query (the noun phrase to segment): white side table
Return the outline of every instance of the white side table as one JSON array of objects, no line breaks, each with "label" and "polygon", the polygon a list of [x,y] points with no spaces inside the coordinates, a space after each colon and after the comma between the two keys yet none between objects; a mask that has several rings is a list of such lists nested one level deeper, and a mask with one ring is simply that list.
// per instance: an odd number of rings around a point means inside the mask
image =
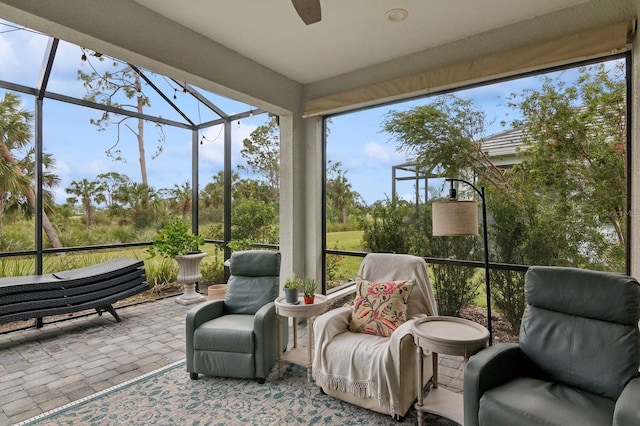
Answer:
[{"label": "white side table", "polygon": [[[412,326],[412,331],[418,354],[418,375],[419,395],[415,407],[418,414],[418,425],[423,426],[423,412],[429,412],[437,414],[452,420],[461,425],[464,424],[463,398],[461,394],[438,388],[437,378],[438,374],[438,353],[461,356],[465,357],[465,362],[471,356],[487,346],[489,338],[489,333],[487,329],[479,324],[462,318],[441,316],[418,319]],[[423,392],[424,387],[422,357],[430,352],[432,353],[433,365],[433,372],[432,387],[425,399]]]},{"label": "white side table", "polygon": [[[299,304],[296,305],[287,303],[284,296],[280,297],[275,300],[276,311],[280,321],[284,318],[293,318],[293,348],[289,351],[280,354],[278,358],[278,365],[280,377],[282,377],[282,362],[289,362],[307,367],[308,382],[310,383],[312,379],[313,345],[313,321],[315,317],[323,313],[327,310],[328,300],[326,296],[319,294],[315,294],[314,304],[304,304],[303,297],[299,296]],[[308,345],[306,350],[297,346],[297,322],[298,318],[306,318],[307,322]],[[278,340],[279,348],[283,347],[282,336],[282,327],[278,326]]]}]

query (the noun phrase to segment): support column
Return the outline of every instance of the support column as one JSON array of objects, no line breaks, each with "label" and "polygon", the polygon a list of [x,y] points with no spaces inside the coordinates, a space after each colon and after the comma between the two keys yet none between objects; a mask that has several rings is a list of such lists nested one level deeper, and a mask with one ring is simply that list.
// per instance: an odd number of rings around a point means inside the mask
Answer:
[{"label": "support column", "polygon": [[302,119],[295,115],[280,116],[280,117],[280,249],[282,254],[281,275],[282,282],[294,272],[299,275],[308,275],[320,282],[322,274],[322,243],[324,236],[322,232],[322,118]]},{"label": "support column", "polygon": [[631,138],[629,142],[629,148],[632,167],[630,173],[631,195],[631,204],[629,208],[628,226],[632,229],[626,234],[630,237],[628,243],[628,248],[630,252],[630,272],[633,277],[640,278],[640,92],[638,92],[640,85],[640,38],[636,30],[634,37],[631,62],[632,66],[631,73],[631,90],[628,91],[631,95],[628,101],[631,106]]}]

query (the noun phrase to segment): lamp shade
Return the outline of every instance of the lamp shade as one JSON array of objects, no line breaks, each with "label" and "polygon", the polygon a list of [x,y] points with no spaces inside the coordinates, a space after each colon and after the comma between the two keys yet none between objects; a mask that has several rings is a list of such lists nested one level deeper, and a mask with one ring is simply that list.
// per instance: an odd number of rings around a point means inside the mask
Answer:
[{"label": "lamp shade", "polygon": [[432,216],[433,236],[451,236],[478,235],[478,206],[476,201],[464,201],[450,200],[448,201],[436,202],[432,204]]}]

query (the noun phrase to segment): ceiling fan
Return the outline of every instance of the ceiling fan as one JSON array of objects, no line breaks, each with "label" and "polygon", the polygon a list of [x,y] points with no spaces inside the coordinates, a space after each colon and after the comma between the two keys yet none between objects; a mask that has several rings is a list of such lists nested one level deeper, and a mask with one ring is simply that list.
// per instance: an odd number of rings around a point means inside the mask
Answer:
[{"label": "ceiling fan", "polygon": [[308,25],[321,21],[321,11],[320,0],[291,0],[298,14],[304,23]]}]

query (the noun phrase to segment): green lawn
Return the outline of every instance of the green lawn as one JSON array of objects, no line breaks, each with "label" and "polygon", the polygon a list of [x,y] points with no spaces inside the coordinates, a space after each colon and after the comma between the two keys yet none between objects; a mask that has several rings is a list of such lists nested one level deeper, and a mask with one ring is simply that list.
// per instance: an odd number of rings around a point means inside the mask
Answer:
[{"label": "green lawn", "polygon": [[327,248],[331,249],[335,248],[341,250],[346,250],[361,251],[362,231],[350,231],[334,232],[328,233],[326,238]]},{"label": "green lawn", "polygon": [[[362,235],[362,231],[343,231],[341,232],[335,232],[327,233],[327,248],[350,251],[362,251],[361,243]],[[335,270],[335,280],[328,285],[331,287],[355,278],[358,268],[362,260],[362,257],[346,256],[332,256],[337,260]]]}]

